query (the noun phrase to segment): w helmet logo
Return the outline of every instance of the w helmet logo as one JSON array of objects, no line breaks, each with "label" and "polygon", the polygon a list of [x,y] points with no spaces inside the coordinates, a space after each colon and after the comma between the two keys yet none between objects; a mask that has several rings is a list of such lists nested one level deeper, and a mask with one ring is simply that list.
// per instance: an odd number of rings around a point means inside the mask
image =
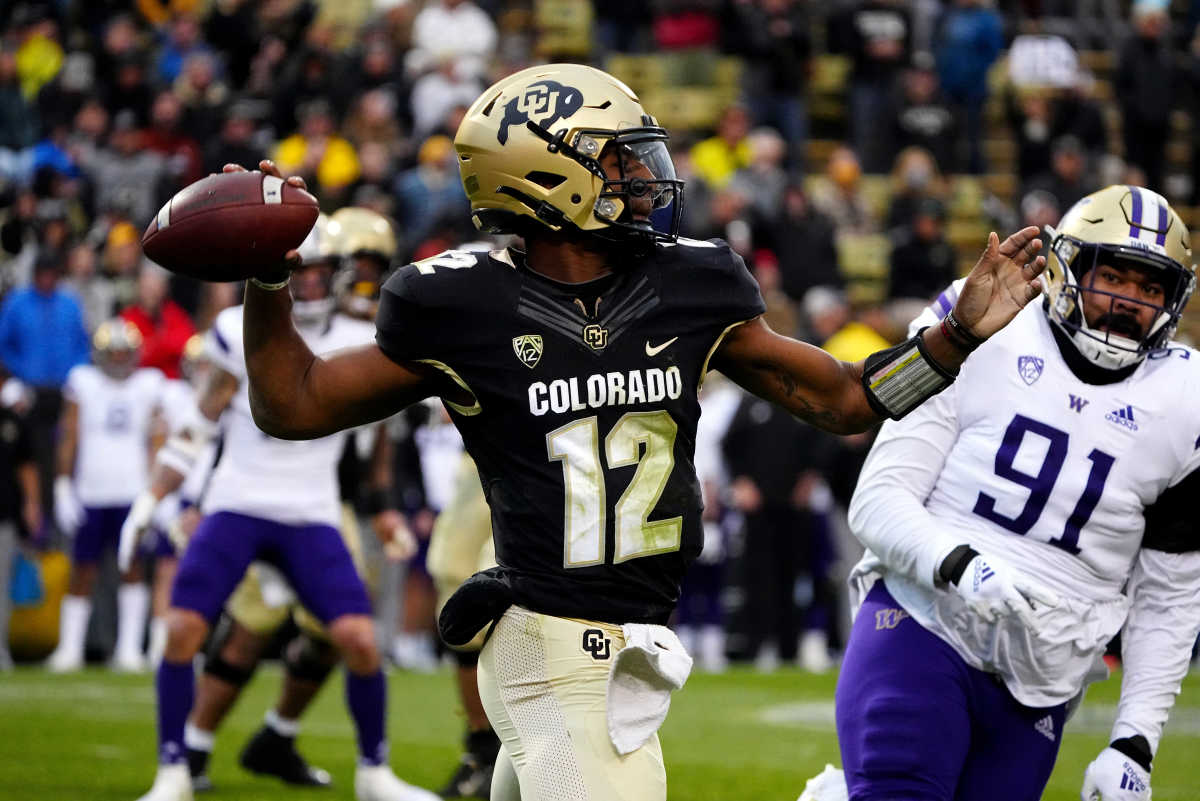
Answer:
[{"label": "w helmet logo", "polygon": [[534,83],[527,87],[522,94],[510,100],[504,107],[504,116],[501,122],[497,137],[500,144],[506,144],[510,126],[523,124],[533,119],[542,127],[548,129],[559,120],[571,117],[583,106],[583,97],[581,91],[573,87],[565,86],[553,80],[543,80]]}]

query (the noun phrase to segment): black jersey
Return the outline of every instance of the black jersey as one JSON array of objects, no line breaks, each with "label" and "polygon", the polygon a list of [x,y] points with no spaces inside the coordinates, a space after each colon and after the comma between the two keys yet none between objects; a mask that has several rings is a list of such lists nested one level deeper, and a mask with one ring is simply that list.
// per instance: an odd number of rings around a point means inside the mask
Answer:
[{"label": "black jersey", "polygon": [[491,511],[498,563],[517,603],[545,614],[613,622],[664,622],[675,605],[684,570],[701,549],[701,497],[693,463],[699,409],[697,391],[713,351],[728,328],[762,314],[764,306],[758,287],[741,260],[724,242],[685,241],[661,247],[613,275],[582,285],[561,284],[530,271],[519,252],[468,253],[452,251],[399,270],[384,286],[378,316],[378,344],[393,360],[434,364],[472,394],[472,405],[446,403],[478,470]]}]

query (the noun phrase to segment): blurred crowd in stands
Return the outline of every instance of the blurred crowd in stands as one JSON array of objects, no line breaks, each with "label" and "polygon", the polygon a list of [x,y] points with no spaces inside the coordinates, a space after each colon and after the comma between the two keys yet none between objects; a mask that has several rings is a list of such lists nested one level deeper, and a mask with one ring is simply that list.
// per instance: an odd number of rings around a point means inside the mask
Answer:
[{"label": "blurred crowd in stands", "polygon": [[[1200,221],[1200,130],[1193,113],[1200,84],[1200,0],[1124,0],[629,0],[18,0],[0,6],[0,367],[7,379],[0,401],[19,412],[48,488],[63,382],[70,367],[89,359],[89,335],[116,313],[142,330],[144,363],[176,378],[185,342],[239,297],[234,285],[201,284],[171,275],[142,257],[139,235],[172,193],[229,162],[251,166],[266,156],[306,179],[327,213],[351,204],[376,210],[394,220],[402,265],[478,239],[459,180],[452,140],[463,111],[490,81],[529,64],[553,60],[593,62],[627,81],[672,133],[676,170],[688,180],[682,228],[689,237],[728,239],[763,285],[771,325],[852,361],[898,338],[911,315],[972,263],[989,230],[1054,223],[1078,198],[1110,182],[1141,182],[1167,195],[1191,222]],[[806,665],[821,668],[839,637],[838,574],[857,556],[837,511],[847,500],[870,438],[828,438],[719,382],[712,391],[711,543],[681,613],[684,623],[721,630],[707,665],[735,656],[792,659],[809,629]],[[40,540],[54,542],[51,523],[38,521]],[[405,625],[428,633],[427,619]]]}]

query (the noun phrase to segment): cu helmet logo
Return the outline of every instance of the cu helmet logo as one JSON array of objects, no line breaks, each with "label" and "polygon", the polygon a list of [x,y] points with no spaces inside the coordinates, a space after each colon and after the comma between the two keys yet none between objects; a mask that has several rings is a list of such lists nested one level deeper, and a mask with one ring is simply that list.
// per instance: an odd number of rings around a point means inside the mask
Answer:
[{"label": "cu helmet logo", "polygon": [[604,635],[603,631],[599,629],[587,629],[583,632],[582,639],[582,646],[583,650],[591,655],[593,659],[599,661],[608,659],[610,655],[610,639]]},{"label": "cu helmet logo", "polygon": [[581,91],[573,87],[565,86],[553,80],[543,80],[534,83],[527,87],[522,94],[510,100],[504,107],[504,114],[497,136],[500,145],[506,144],[510,126],[523,124],[533,118],[542,118],[539,123],[543,128],[548,128],[558,121],[572,116],[583,106],[583,97]]}]

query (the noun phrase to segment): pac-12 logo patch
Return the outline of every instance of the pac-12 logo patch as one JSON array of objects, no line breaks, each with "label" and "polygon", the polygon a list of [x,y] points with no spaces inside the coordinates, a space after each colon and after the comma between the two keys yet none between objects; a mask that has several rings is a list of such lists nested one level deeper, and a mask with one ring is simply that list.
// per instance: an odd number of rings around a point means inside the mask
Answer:
[{"label": "pac-12 logo patch", "polygon": [[514,337],[512,343],[515,354],[520,361],[531,369],[537,365],[543,352],[543,340],[541,336],[536,334],[527,334]]},{"label": "pac-12 logo patch", "polygon": [[1022,379],[1027,385],[1031,385],[1039,379],[1044,369],[1044,360],[1039,357],[1027,355],[1023,355],[1018,358],[1018,368],[1019,374]]},{"label": "pac-12 logo patch", "polygon": [[557,121],[573,116],[583,105],[583,96],[580,90],[573,87],[565,86],[553,80],[544,80],[533,83],[525,89],[524,93],[510,100],[504,107],[504,114],[497,136],[499,143],[504,145],[507,141],[510,126],[523,124],[532,119],[548,130]]},{"label": "pac-12 logo patch", "polygon": [[587,629],[583,632],[582,639],[582,646],[583,650],[591,655],[597,661],[609,659],[610,653],[610,639],[606,637],[603,631],[599,629]]}]

